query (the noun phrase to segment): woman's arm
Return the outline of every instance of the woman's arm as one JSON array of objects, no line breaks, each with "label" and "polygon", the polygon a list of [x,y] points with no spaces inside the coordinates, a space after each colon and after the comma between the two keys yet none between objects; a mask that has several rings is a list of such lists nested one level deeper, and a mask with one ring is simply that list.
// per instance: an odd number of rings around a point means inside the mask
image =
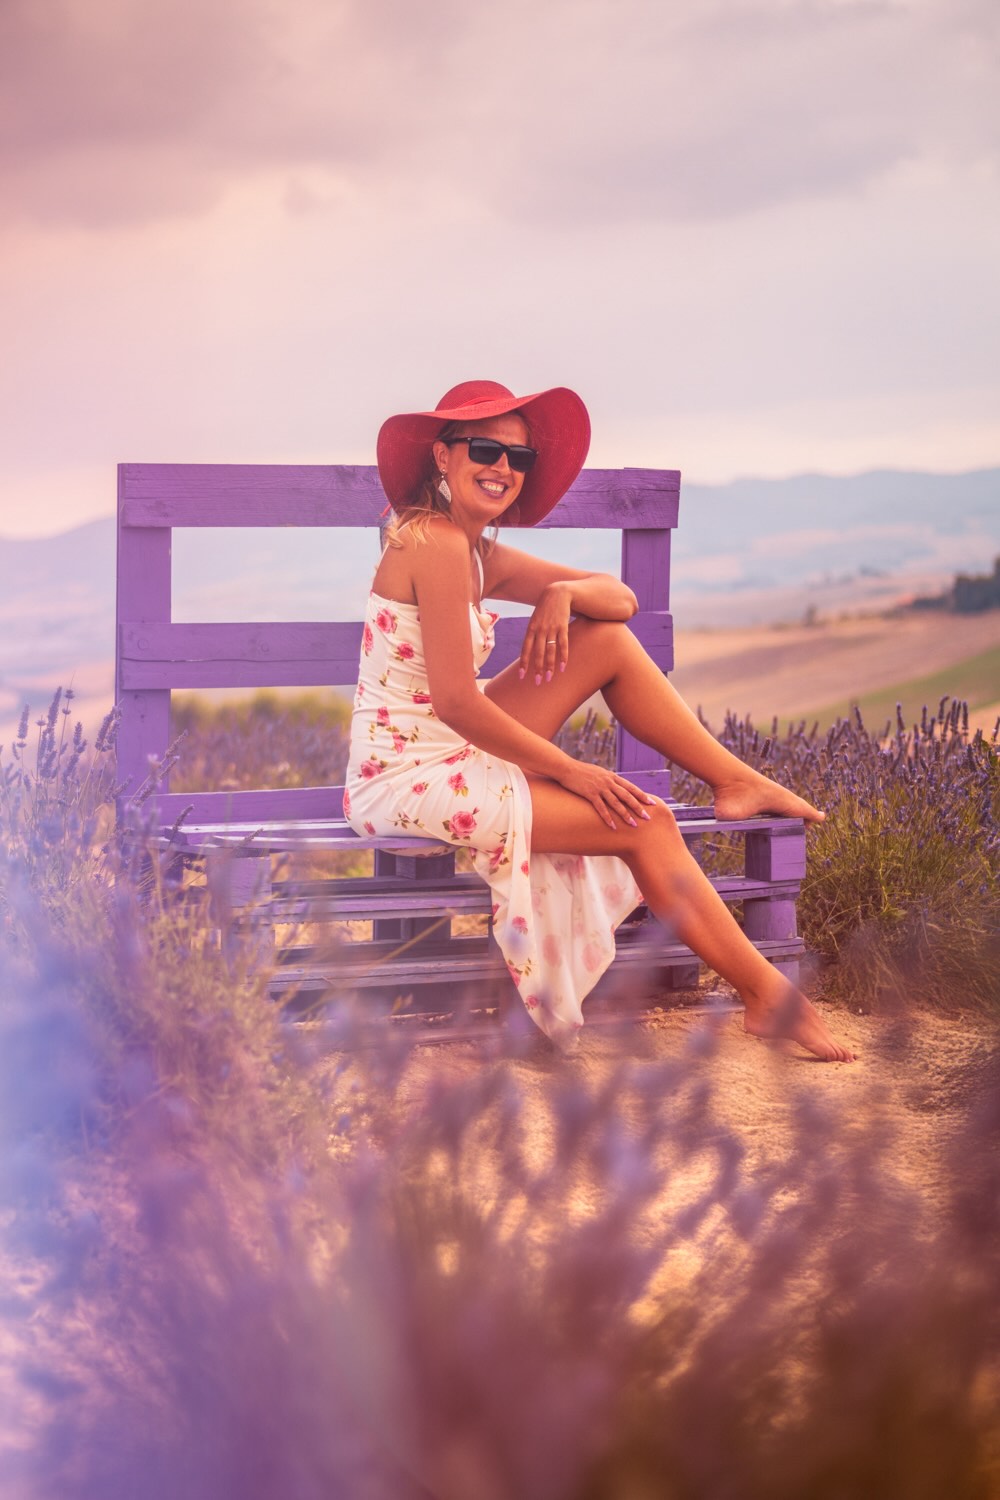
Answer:
[{"label": "woman's arm", "polygon": [[626,620],[636,613],[638,607],[635,595],[620,579],[605,573],[590,573],[553,563],[498,543],[484,560],[485,593],[492,598],[537,605],[546,591],[555,588],[567,592],[573,612],[597,619]]},{"label": "woman's arm", "polygon": [[627,621],[637,612],[638,604],[634,594],[622,581],[609,574],[584,572],[560,566],[498,544],[490,553],[485,565],[485,593],[494,598],[532,604],[535,608],[527,627],[520,656],[519,671],[522,677],[531,672],[537,675],[545,670],[546,646],[550,641],[556,641],[556,659],[560,670],[564,670],[569,654],[569,623],[572,615],[579,614],[595,619]]},{"label": "woman's arm", "polygon": [[549,741],[522,726],[480,692],[476,684],[469,619],[469,555],[466,537],[446,520],[433,525],[424,541],[407,543],[418,606],[430,695],[435,714],[458,734],[487,753],[515,762],[524,770],[556,781],[590,801],[604,821],[614,828],[614,814],[629,819],[644,815],[645,796],[615,773],[577,761]]}]

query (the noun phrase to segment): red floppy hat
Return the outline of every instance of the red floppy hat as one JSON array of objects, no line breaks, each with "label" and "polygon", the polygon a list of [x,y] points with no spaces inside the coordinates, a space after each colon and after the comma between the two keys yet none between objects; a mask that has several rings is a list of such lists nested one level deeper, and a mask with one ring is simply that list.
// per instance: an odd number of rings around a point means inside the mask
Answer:
[{"label": "red floppy hat", "polygon": [[524,477],[518,500],[519,524],[528,527],[543,518],[556,504],[580,473],[590,445],[590,420],[584,403],[574,391],[560,387],[518,398],[502,385],[487,380],[466,381],[447,391],[433,411],[401,414],[384,421],[377,439],[377,463],[382,486],[394,509],[406,504],[430,473],[430,447],[448,422],[479,422],[515,411],[522,412],[529,427],[531,444],[537,451],[537,460]]}]

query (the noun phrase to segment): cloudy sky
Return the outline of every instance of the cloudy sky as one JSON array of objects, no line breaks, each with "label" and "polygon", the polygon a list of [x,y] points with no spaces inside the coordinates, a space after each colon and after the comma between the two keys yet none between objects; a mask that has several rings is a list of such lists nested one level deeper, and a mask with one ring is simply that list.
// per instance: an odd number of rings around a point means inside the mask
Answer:
[{"label": "cloudy sky", "polygon": [[993,0],[341,0],[0,0],[0,535],[42,535],[112,511],[116,460],[370,462],[378,423],[390,412],[431,405],[456,380],[485,375],[524,392],[563,382],[582,392],[595,420],[591,463],[678,466],[693,480],[886,466],[957,471],[1000,462],[1000,12]]}]

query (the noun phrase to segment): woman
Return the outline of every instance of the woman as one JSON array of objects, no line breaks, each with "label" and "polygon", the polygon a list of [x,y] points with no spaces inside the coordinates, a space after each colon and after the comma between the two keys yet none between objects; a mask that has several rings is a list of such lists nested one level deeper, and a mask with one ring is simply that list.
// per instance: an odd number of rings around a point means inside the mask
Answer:
[{"label": "woman", "polygon": [[[761,1037],[791,1037],[822,1060],[851,1061],[813,1008],[752,945],[689,853],[667,806],[613,771],[574,760],[551,741],[562,723],[596,691],[627,730],[709,783],[719,817],[735,818],[766,811],[820,821],[824,814],[735,759],[703,728],[624,624],[638,609],[634,595],[618,578],[557,566],[487,539],[489,527],[534,524],[554,506],[581,470],[589,446],[590,422],[580,397],[562,387],[520,398],[494,382],[472,381],[450,389],[433,411],[397,415],[384,423],[378,439],[378,471],[395,515],[370,595],[353,720],[344,810],[358,832],[416,834],[470,846],[477,870],[493,889],[494,934],[533,1020],[561,1047],[569,1044],[582,1023],[581,1002],[614,957],[614,929],[641,900],[738,991],[746,1007],[745,1029]],[[519,661],[485,683],[476,679],[492,648],[495,615],[481,605],[486,596],[533,606]]]}]

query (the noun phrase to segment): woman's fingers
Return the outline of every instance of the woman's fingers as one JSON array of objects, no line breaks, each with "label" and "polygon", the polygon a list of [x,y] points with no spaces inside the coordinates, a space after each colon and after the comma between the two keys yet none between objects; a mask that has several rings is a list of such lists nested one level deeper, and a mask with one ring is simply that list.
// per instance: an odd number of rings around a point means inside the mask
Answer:
[{"label": "woman's fingers", "polygon": [[613,828],[617,827],[614,818],[615,814],[633,827],[639,826],[637,818],[648,821],[650,816],[646,808],[654,799],[630,782],[614,773],[609,773],[613,779],[590,799],[606,823]]},{"label": "woman's fingers", "polygon": [[552,680],[556,672],[565,670],[569,654],[569,641],[568,622],[537,620],[533,617],[526,630],[519,661],[519,676],[522,680],[529,675],[533,676],[536,686]]}]

